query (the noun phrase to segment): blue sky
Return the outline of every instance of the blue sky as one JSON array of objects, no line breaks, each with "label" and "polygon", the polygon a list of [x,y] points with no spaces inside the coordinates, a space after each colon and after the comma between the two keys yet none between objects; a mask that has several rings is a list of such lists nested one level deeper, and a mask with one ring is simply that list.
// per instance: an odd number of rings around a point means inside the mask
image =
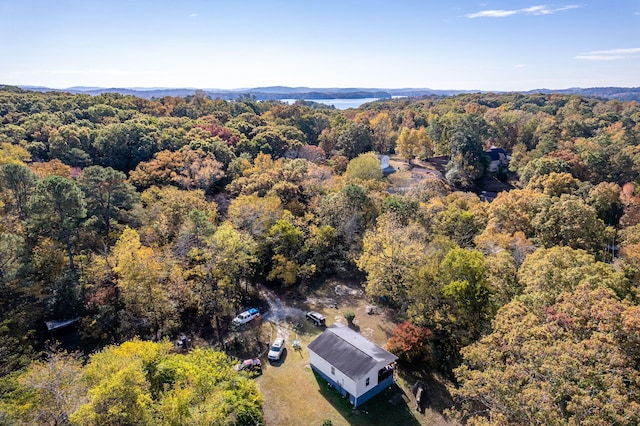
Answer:
[{"label": "blue sky", "polygon": [[607,86],[640,86],[640,0],[611,0],[553,3],[513,0],[492,1],[432,0],[323,0],[212,0],[152,1],[0,0],[0,84],[42,85],[61,89],[69,86],[239,88],[276,85],[320,87],[352,87],[505,90]]}]

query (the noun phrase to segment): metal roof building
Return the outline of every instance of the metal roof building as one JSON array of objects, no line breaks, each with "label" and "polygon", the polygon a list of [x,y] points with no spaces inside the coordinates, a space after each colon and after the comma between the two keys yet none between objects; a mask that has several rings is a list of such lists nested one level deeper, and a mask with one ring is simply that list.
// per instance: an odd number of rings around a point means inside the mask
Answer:
[{"label": "metal roof building", "polygon": [[325,330],[322,334],[309,344],[310,358],[310,364],[313,370],[333,386],[355,406],[360,405],[378,393],[394,383],[393,365],[397,359],[397,357],[364,337],[358,333],[345,326],[333,325]]}]

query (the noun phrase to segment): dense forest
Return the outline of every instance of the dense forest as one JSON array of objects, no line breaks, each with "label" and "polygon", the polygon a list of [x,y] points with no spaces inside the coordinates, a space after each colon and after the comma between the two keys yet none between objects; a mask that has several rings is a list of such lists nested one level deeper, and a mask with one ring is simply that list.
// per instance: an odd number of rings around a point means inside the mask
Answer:
[{"label": "dense forest", "polygon": [[[368,299],[392,308],[401,326],[388,345],[408,368],[425,366],[449,376],[456,386],[451,416],[469,424],[636,424],[640,422],[640,196],[636,195],[640,168],[640,105],[636,103],[558,94],[469,94],[385,100],[342,111],[304,100],[291,105],[244,96],[232,101],[213,99],[198,90],[193,96],[146,99],[111,93],[96,96],[32,92],[0,85],[0,424],[254,424],[262,422],[262,398],[254,382],[232,370],[232,361],[216,350],[238,309],[248,303],[250,283],[262,283],[277,291],[303,291],[334,275],[361,278]],[[78,319],[74,353],[54,349],[45,321]],[[203,337],[212,346],[177,355],[166,341],[185,331]],[[495,145],[510,153],[509,167],[490,174],[486,150]],[[446,158],[445,172],[413,180],[412,168],[427,166],[433,157]],[[512,187],[487,203],[477,195],[488,178]],[[387,154],[408,167],[385,176],[376,154]]]}]

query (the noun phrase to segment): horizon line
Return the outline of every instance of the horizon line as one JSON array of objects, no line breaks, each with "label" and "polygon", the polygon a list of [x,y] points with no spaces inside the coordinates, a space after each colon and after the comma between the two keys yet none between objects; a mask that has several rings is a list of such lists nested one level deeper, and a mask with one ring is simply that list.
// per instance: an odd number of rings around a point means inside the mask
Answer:
[{"label": "horizon line", "polygon": [[310,86],[296,86],[276,85],[234,88],[215,88],[184,86],[153,86],[149,87],[141,86],[103,86],[77,85],[65,87],[56,87],[34,84],[9,84],[0,82],[0,86],[12,86],[27,89],[48,89],[62,91],[70,90],[85,91],[119,89],[138,91],[171,90],[193,90],[228,92],[255,91],[261,89],[272,89],[279,88],[288,89],[329,90],[350,90],[381,91],[387,90],[391,91],[414,90],[421,90],[438,92],[445,91],[468,92],[474,93],[479,92],[495,92],[502,93],[525,92],[540,90],[558,91],[565,90],[588,89],[604,89],[608,88],[627,89],[640,89],[640,86],[575,86],[559,88],[537,87],[526,89],[458,89],[452,88],[440,89],[436,89],[428,87],[410,87],[412,86],[394,88],[386,87],[363,87],[341,86],[322,87]]}]

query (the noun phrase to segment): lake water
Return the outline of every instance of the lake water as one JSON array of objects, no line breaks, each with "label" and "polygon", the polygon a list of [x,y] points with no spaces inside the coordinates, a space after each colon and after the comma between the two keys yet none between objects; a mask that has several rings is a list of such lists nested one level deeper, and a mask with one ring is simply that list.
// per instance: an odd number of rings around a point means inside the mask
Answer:
[{"label": "lake water", "polygon": [[[311,101],[328,105],[333,105],[337,109],[342,110],[352,108],[357,108],[365,103],[375,101],[380,99],[378,98],[364,98],[360,99],[312,99],[308,100]],[[298,99],[280,99],[280,101],[285,102],[291,104],[295,103]]]}]

